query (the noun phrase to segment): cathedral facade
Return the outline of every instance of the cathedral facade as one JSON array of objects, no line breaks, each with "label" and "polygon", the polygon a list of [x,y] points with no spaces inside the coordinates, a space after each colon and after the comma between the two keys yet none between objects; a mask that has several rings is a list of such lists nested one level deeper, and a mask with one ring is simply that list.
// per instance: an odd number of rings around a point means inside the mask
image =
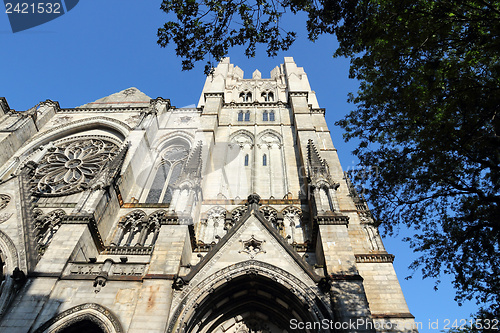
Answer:
[{"label": "cathedral facade", "polygon": [[414,331],[414,320],[409,311],[393,267],[394,256],[386,252],[366,204],[342,170],[323,113],[303,69],[286,57],[284,63],[272,70],[268,79],[255,70],[251,79],[243,79],[243,70],[224,59],[206,80],[197,108],[174,108],[166,98],[152,99],[133,87],[77,108],[64,108],[49,99],[24,112],[12,111],[4,98],[0,99],[0,263],[2,270],[0,296],[0,332],[102,332],[407,332]]}]

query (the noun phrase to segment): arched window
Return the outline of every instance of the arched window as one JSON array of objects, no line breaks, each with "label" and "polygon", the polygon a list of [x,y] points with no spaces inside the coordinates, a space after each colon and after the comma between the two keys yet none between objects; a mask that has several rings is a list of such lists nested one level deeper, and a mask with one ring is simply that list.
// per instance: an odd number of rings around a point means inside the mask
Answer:
[{"label": "arched window", "polygon": [[265,153],[263,156],[263,166],[267,166],[267,156]]},{"label": "arched window", "polygon": [[244,120],[246,121],[250,121],[250,113],[248,110],[245,114]]},{"label": "arched window", "polygon": [[264,111],[263,114],[263,121],[268,121],[269,120],[268,116],[268,112],[266,111]]},{"label": "arched window", "polygon": [[149,191],[146,201],[146,203],[169,203],[172,199],[173,187],[180,175],[183,167],[188,155],[188,151],[186,147],[182,146],[171,146],[164,152]]},{"label": "arched window", "polygon": [[245,102],[246,100],[246,94],[243,92],[241,92],[239,96],[242,102]]},{"label": "arched window", "polygon": [[244,158],[244,166],[248,166],[249,164],[249,156],[247,153]]},{"label": "arched window", "polygon": [[274,101],[274,96],[272,92],[269,92],[267,97],[267,101]]},{"label": "arched window", "polygon": [[274,111],[270,111],[269,114],[269,120],[271,121],[275,121],[275,115]]},{"label": "arched window", "polygon": [[264,101],[268,101],[268,97],[266,93],[264,91],[261,95],[261,96]]},{"label": "arched window", "polygon": [[238,121],[243,121],[243,113],[241,110],[238,114]]},{"label": "arched window", "polygon": [[251,102],[252,100],[252,95],[249,91],[246,96],[246,100],[247,102]]}]

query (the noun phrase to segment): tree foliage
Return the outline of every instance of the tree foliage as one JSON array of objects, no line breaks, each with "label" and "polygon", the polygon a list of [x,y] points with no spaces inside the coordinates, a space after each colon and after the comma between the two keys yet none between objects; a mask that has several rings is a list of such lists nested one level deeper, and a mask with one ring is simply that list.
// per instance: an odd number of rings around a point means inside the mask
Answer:
[{"label": "tree foliage", "polygon": [[492,0],[321,0],[249,1],[215,0],[189,1],[167,0],[162,3],[163,11],[176,14],[176,19],[158,30],[159,44],[164,46],[173,41],[178,55],[184,58],[183,69],[191,69],[196,61],[213,58],[216,62],[227,54],[230,47],[245,44],[247,56],[254,56],[257,43],[266,44],[269,56],[288,48],[295,39],[295,32],[282,30],[280,24],[285,15],[306,11],[309,39],[314,40],[322,33],[335,34],[339,42],[335,55],[351,58],[350,76],[360,81],[359,91],[350,97],[355,109],[338,123],[346,132],[345,139],[360,139],[360,144],[354,152],[362,166],[378,169],[376,176],[369,179],[358,178],[358,184],[362,183],[376,219],[391,233],[395,226],[403,224],[416,230],[415,236],[407,239],[413,248],[423,255],[412,264],[414,268],[421,267],[424,277],[438,278],[443,271],[454,275],[458,302],[474,299],[483,306],[482,313],[500,315],[500,12],[500,2]]}]

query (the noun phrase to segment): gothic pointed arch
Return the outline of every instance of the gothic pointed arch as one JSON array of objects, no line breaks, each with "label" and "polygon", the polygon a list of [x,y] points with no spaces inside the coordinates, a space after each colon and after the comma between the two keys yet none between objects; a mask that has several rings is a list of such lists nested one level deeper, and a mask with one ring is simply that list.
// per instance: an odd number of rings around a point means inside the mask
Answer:
[{"label": "gothic pointed arch", "polygon": [[276,131],[271,129],[266,129],[258,134],[257,137],[257,144],[275,145],[279,147],[281,147],[282,143],[282,138],[280,134]]},{"label": "gothic pointed arch", "polygon": [[198,235],[197,239],[205,244],[209,244],[216,243],[218,239],[222,238],[232,226],[232,223],[227,223],[226,218],[227,210],[220,206],[216,206],[209,209],[204,215],[206,216],[200,222],[198,229]]},{"label": "gothic pointed arch", "polygon": [[159,153],[147,184],[147,189],[144,199],[146,203],[161,203],[170,204],[173,198],[174,191],[174,187],[180,176],[189,155],[191,144],[183,135],[177,135],[172,137],[167,137],[159,143],[158,148]]},{"label": "gothic pointed arch", "polygon": [[70,137],[76,135],[81,135],[86,132],[90,133],[91,132],[104,135],[111,137],[120,142],[124,141],[132,129],[124,122],[113,118],[102,116],[91,117],[74,121],[60,125],[39,133],[34,136],[21,147],[18,152],[20,161],[24,161],[26,157],[37,151],[38,148],[48,144],[48,143]]},{"label": "gothic pointed arch", "polygon": [[117,317],[109,310],[101,305],[94,303],[86,303],[71,308],[53,317],[37,329],[34,333],[61,333],[78,332],[101,333],[122,333],[124,331]]},{"label": "gothic pointed arch", "polygon": [[241,129],[231,134],[229,139],[230,143],[234,144],[238,144],[241,147],[248,145],[252,147],[254,143],[254,136],[250,131]]},{"label": "gothic pointed arch", "polygon": [[260,207],[259,211],[262,212],[267,221],[274,227],[278,230],[278,231],[282,229],[281,223],[278,219],[278,211],[274,208],[270,206],[264,206]]},{"label": "gothic pointed arch", "polygon": [[20,261],[20,258],[16,246],[9,236],[2,231],[0,231],[0,274],[1,272],[0,281],[0,318],[1,318],[9,306],[18,289],[23,281],[17,280],[16,275],[24,274],[25,269]]},{"label": "gothic pointed arch", "polygon": [[146,213],[141,210],[137,209],[130,212],[119,220],[113,239],[110,246],[119,246],[123,247],[136,245],[141,237],[141,232],[145,227],[147,230],[147,226],[143,224],[147,222],[148,218]]},{"label": "gothic pointed arch", "polygon": [[[324,320],[332,320],[333,316],[326,305],[326,296],[316,287],[273,265],[255,260],[247,260],[227,267],[213,274],[207,278],[193,285],[187,285],[181,294],[186,296],[178,300],[176,309],[169,321],[167,332],[205,333],[212,332],[226,332],[230,333],[243,332],[283,332],[290,329],[290,321],[295,320],[299,322],[320,322]],[[312,330],[303,329],[296,332],[313,332]],[[322,329],[314,332],[330,332]]]}]

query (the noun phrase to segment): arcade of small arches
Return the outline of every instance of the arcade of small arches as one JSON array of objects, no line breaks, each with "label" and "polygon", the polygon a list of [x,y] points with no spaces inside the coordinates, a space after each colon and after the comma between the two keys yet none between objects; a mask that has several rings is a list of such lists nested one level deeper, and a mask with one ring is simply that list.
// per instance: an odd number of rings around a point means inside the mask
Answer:
[{"label": "arcade of small arches", "polygon": [[[310,242],[310,229],[308,224],[303,217],[301,209],[290,205],[279,212],[274,208],[270,206],[263,206],[258,210],[263,214],[265,218],[278,232],[288,243],[295,247],[303,247]],[[196,232],[197,244],[200,246],[216,244],[221,238],[225,236],[232,227],[236,224],[247,209],[245,206],[236,207],[232,211],[228,211],[222,207],[216,206],[206,212],[196,228]]]}]

